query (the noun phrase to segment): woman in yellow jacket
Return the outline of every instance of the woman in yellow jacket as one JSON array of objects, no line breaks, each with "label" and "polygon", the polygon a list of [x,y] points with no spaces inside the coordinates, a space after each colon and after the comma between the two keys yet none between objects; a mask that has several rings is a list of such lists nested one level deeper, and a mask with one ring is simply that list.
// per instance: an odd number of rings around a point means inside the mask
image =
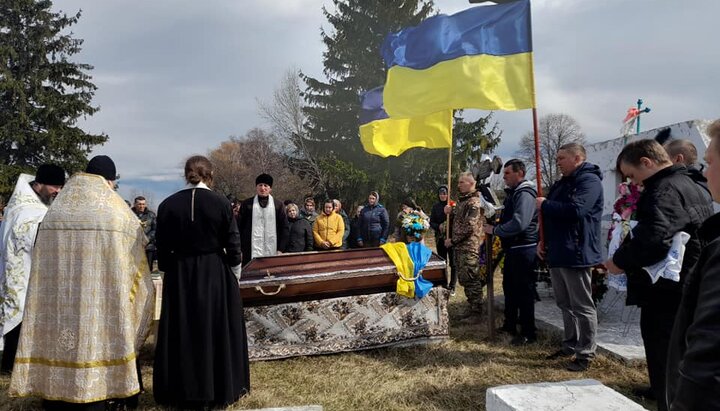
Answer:
[{"label": "woman in yellow jacket", "polygon": [[334,206],[332,200],[325,200],[323,207],[323,213],[317,217],[313,225],[313,233],[316,250],[324,250],[339,249],[342,245],[342,240],[344,232],[344,222],[341,216],[334,212]]}]

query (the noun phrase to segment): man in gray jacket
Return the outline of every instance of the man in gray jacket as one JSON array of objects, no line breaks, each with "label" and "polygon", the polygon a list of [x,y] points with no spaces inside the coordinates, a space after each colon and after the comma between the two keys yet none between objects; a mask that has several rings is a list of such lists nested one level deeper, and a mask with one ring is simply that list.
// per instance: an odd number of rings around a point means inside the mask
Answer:
[{"label": "man in gray jacket", "polygon": [[[484,229],[485,233],[499,236],[506,255],[503,273],[503,288],[505,299],[505,319],[501,330],[515,336],[510,343],[514,345],[522,345],[536,342],[536,334],[534,314],[535,292],[535,274],[536,250],[538,238],[538,221],[536,205],[537,192],[533,184],[525,180],[526,166],[521,160],[513,159],[505,163],[503,178],[507,187],[502,216],[498,226],[485,225]],[[520,334],[516,336],[518,322],[521,329]]]}]

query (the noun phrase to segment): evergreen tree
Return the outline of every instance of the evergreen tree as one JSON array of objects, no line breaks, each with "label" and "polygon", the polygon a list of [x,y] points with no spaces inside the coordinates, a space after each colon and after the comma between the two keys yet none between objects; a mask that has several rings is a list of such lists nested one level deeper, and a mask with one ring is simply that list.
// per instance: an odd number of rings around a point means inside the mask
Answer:
[{"label": "evergreen tree", "polygon": [[456,111],[455,116],[455,122],[453,128],[453,140],[454,146],[453,157],[453,175],[455,179],[460,172],[470,170],[471,166],[479,162],[482,155],[492,153],[495,148],[500,144],[502,132],[495,121],[490,128],[492,117],[492,113],[480,118],[476,121],[468,122],[461,117],[462,111]]},{"label": "evergreen tree", "polygon": [[[402,200],[409,196],[428,209],[436,200],[437,186],[447,182],[447,150],[410,149],[398,157],[382,158],[367,154],[360,145],[358,120],[361,93],[385,83],[386,71],[379,49],[387,34],[409,26],[416,26],[433,13],[433,1],[334,0],[333,12],[322,9],[332,28],[331,32],[321,31],[322,40],[326,47],[323,57],[325,81],[300,74],[307,86],[303,96],[306,103],[304,110],[307,120],[304,125],[304,140],[327,178],[327,195],[343,199],[346,205],[361,203],[365,201],[370,190],[377,190],[381,195],[381,201],[389,210],[392,216]],[[491,114],[472,122],[464,122],[459,111],[455,117],[453,160],[453,175],[456,180],[458,170],[465,170],[480,160],[482,154],[491,152],[499,143],[501,133],[496,124],[491,125]]]},{"label": "evergreen tree", "polygon": [[332,27],[332,32],[321,31],[322,40],[327,49],[323,54],[324,73],[328,80],[324,81],[303,75],[307,88],[304,96],[308,105],[305,109],[308,116],[307,128],[310,139],[317,142],[340,141],[351,141],[356,148],[360,148],[358,136],[358,116],[361,93],[385,83],[386,71],[380,52],[380,47],[387,34],[408,26],[415,26],[430,15],[433,6],[432,1],[412,0],[403,1],[383,0],[333,0],[335,10],[332,14],[323,6],[323,13]]},{"label": "evergreen tree", "polygon": [[307,86],[303,96],[307,104],[304,108],[307,117],[305,139],[322,166],[331,183],[327,194],[342,197],[347,204],[361,202],[370,190],[386,191],[391,183],[386,161],[364,152],[359,140],[358,127],[358,117],[361,93],[385,83],[386,71],[379,49],[387,34],[409,26],[415,26],[432,13],[434,2],[421,0],[333,0],[334,9],[332,13],[323,7],[324,14],[333,29],[329,32],[321,30],[322,41],[327,48],[323,55],[325,80],[301,75]]},{"label": "evergreen tree", "polygon": [[0,0],[0,196],[10,194],[19,172],[33,172],[40,164],[48,162],[59,164],[70,172],[83,168],[93,146],[104,143],[108,138],[105,134],[97,135],[88,134],[77,126],[77,119],[91,115],[99,110],[90,104],[96,88],[87,72],[94,68],[90,65],[73,62],[69,59],[81,50],[83,40],[74,38],[66,29],[78,21],[80,12],[72,16],[51,11],[52,2],[48,0]]}]

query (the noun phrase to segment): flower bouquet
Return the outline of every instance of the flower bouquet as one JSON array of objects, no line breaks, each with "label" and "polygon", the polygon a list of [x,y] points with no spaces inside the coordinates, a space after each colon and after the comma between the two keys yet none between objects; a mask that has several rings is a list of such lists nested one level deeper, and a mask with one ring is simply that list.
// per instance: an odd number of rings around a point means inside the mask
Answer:
[{"label": "flower bouquet", "polygon": [[[619,196],[615,202],[613,209],[612,224],[608,233],[608,257],[611,257],[620,246],[625,238],[637,224],[635,217],[638,203],[642,190],[641,186],[627,182],[623,182],[618,187]],[[608,273],[608,286],[619,291],[626,291],[627,287],[627,278],[625,274],[612,275]]]},{"label": "flower bouquet", "polygon": [[401,228],[406,235],[409,241],[422,241],[424,234],[430,227],[428,218],[420,213],[414,211],[404,215],[401,220]]},{"label": "flower bouquet", "polygon": [[627,182],[623,182],[618,187],[619,196],[614,204],[614,212],[618,214],[623,221],[629,221],[634,219],[636,212],[638,203],[642,190],[641,186]]}]

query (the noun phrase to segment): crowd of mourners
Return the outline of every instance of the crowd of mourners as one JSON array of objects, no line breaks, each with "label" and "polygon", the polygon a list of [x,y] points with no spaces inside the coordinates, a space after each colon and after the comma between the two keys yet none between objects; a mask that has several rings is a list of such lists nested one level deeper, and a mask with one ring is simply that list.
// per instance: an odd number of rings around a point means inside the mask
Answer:
[{"label": "crowd of mourners", "polygon": [[660,410],[720,410],[720,214],[715,214],[713,201],[720,201],[720,119],[707,128],[710,143],[705,152],[705,170],[700,166],[697,151],[690,141],[643,139],[626,144],[617,158],[616,171],[641,189],[631,230],[609,258],[601,228],[604,201],[601,169],[587,161],[585,147],[573,142],[557,150],[557,164],[561,176],[543,197],[526,177],[526,163],[515,158],[504,163],[503,177],[506,187],[502,208],[482,194],[472,172],[459,174],[455,202],[446,186],[440,186],[429,216],[409,197],[393,222],[375,190],[349,216],[337,198],[316,203],[310,196],[300,204],[272,197],[273,177],[265,173],[256,177],[256,194],[242,201],[213,191],[213,164],[204,156],[193,156],[184,164],[186,187],[165,199],[153,213],[142,195],[135,198],[130,209],[115,191],[116,168],[109,156],[92,157],[85,171],[67,178],[64,169],[52,164],[41,165],[34,175],[21,174],[0,224],[0,324],[3,373],[11,374],[9,396],[40,396],[44,409],[116,409],[137,407],[142,385],[138,355],[148,333],[155,301],[150,273],[155,259],[163,276],[162,303],[153,365],[153,393],[157,404],[178,408],[203,409],[228,406],[250,391],[248,352],[243,307],[238,285],[244,266],[255,258],[281,254],[380,246],[389,241],[423,241],[422,235],[409,236],[400,223],[410,215],[433,231],[438,255],[447,260],[451,275],[446,286],[454,296],[456,283],[461,283],[468,304],[461,321],[477,322],[486,303],[483,294],[487,281],[483,248],[488,238],[499,238],[504,259],[502,284],[505,298],[504,321],[499,331],[512,335],[512,346],[534,344],[537,340],[534,311],[538,263],[548,266],[555,300],[562,313],[564,332],[561,346],[546,359],[565,359],[564,368],[579,373],[590,368],[596,354],[597,308],[592,295],[592,270],[601,266],[613,275],[627,275],[627,304],[640,307],[640,326],[648,365],[649,387],[638,394],[655,399]]}]

